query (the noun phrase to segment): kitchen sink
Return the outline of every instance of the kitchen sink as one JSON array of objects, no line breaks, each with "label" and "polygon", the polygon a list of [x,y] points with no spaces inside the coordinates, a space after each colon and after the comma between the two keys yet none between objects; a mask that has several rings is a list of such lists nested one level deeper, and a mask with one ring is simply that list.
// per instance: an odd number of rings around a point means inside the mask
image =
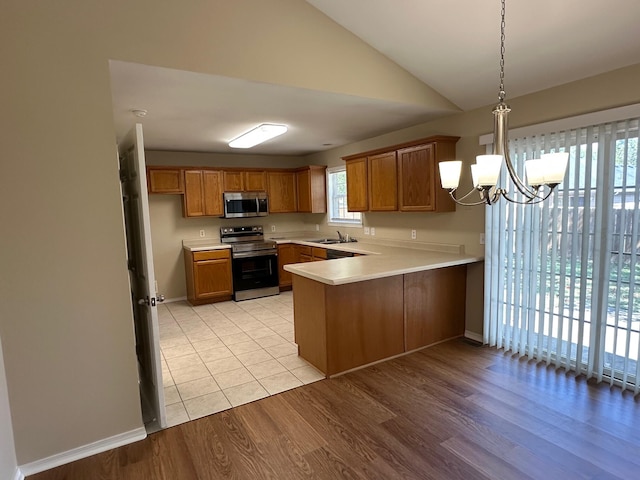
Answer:
[{"label": "kitchen sink", "polygon": [[337,244],[342,242],[338,239],[324,238],[325,239],[307,240],[312,243],[325,244]]}]

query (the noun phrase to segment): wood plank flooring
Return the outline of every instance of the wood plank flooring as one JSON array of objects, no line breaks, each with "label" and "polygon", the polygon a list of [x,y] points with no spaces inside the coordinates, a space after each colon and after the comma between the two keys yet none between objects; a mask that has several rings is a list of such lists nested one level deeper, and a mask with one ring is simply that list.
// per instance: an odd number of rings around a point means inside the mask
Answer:
[{"label": "wood plank flooring", "polygon": [[415,479],[640,479],[640,420],[638,400],[628,394],[540,364],[520,360],[495,349],[476,346],[459,339],[330,380],[324,380],[150,435],[148,439],[29,477],[28,480],[118,480],[291,479],[357,479],[366,480]]}]

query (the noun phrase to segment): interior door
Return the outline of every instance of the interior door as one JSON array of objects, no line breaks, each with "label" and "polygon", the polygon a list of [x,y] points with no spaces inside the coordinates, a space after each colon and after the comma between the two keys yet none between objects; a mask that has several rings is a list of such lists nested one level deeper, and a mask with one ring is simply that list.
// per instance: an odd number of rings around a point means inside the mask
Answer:
[{"label": "interior door", "polygon": [[119,146],[120,174],[122,185],[124,218],[125,222],[128,262],[134,321],[143,417],[148,430],[155,427],[166,428],[166,423],[159,338],[157,302],[163,300],[162,296],[157,295],[155,283],[147,189],[142,125],[137,123]]}]

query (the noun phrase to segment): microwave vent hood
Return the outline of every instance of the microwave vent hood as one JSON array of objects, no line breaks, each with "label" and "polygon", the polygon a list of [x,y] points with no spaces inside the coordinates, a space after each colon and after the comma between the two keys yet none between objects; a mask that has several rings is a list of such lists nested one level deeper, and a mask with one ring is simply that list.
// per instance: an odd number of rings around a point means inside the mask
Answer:
[{"label": "microwave vent hood", "polygon": [[266,192],[261,191],[255,192],[224,192],[223,196],[224,210],[224,218],[235,218],[260,217],[268,215],[268,197]]}]

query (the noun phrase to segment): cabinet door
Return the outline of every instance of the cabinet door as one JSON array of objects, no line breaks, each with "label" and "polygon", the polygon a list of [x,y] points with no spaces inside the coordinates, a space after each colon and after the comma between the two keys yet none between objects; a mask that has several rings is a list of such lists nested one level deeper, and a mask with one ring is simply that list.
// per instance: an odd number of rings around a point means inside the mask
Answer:
[{"label": "cabinet door", "polygon": [[433,144],[428,144],[401,149],[397,151],[398,161],[399,210],[404,211],[435,211],[435,191],[436,185],[434,149]]},{"label": "cabinet door", "polygon": [[202,171],[198,170],[184,170],[184,176],[185,190],[183,206],[184,216],[187,217],[195,217],[205,215],[204,206],[204,194],[202,176]]},{"label": "cabinet door", "polygon": [[270,213],[281,213],[296,212],[296,183],[295,172],[268,172],[269,209]]},{"label": "cabinet door", "polygon": [[347,193],[347,209],[352,212],[357,211],[367,211],[369,207],[368,200],[367,157],[355,159],[346,161]]},{"label": "cabinet door", "polygon": [[300,212],[311,213],[312,209],[311,202],[311,191],[310,170],[296,171],[297,193],[297,211]]},{"label": "cabinet door", "polygon": [[223,216],[223,176],[221,171],[209,171],[205,170],[203,173],[203,182],[204,210],[206,216]]},{"label": "cabinet door", "polygon": [[194,277],[195,295],[196,299],[204,299],[232,295],[231,259],[215,259],[213,260],[198,261],[194,262]]},{"label": "cabinet door", "polygon": [[242,171],[224,171],[224,191],[244,191],[244,176]]},{"label": "cabinet door", "polygon": [[244,191],[267,191],[267,178],[266,171],[248,171],[244,173]]},{"label": "cabinet door", "polygon": [[152,168],[147,168],[147,177],[148,193],[153,194],[182,194],[184,191],[182,170],[180,169]]},{"label": "cabinet door", "polygon": [[294,244],[282,244],[278,246],[278,255],[279,277],[279,287],[287,287],[292,285],[292,274],[284,270],[284,265],[297,263],[297,256]]},{"label": "cabinet door", "polygon": [[394,211],[398,209],[397,178],[397,171],[396,152],[394,151],[368,157],[368,180],[369,206],[369,211]]},{"label": "cabinet door", "polygon": [[305,213],[326,213],[326,167],[322,166],[310,166],[302,170],[296,171],[297,195],[297,211]]}]

